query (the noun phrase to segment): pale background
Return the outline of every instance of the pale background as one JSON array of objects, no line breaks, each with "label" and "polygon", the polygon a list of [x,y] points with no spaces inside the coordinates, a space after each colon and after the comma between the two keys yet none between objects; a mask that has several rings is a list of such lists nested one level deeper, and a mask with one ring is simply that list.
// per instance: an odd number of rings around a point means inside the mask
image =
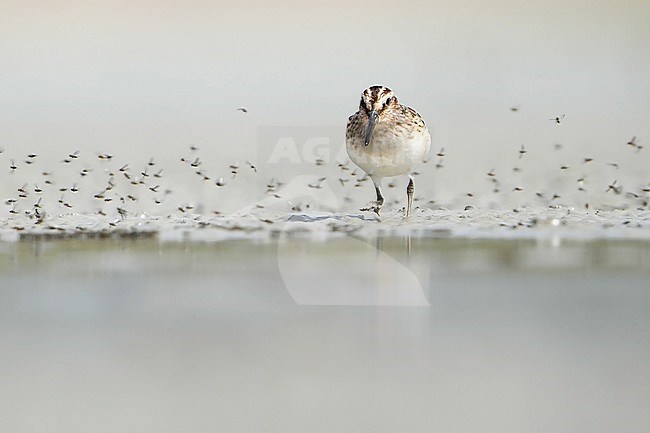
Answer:
[{"label": "pale background", "polygon": [[[156,208],[145,191],[129,209],[165,213],[182,204],[203,204],[200,209],[232,210],[260,199],[271,177],[289,184],[296,173],[312,170],[281,164],[266,166],[263,157],[275,139],[263,135],[270,128],[303,134],[328,129],[331,149],[341,149],[347,117],[356,110],[361,90],[378,82],[392,87],[402,102],[417,109],[429,124],[434,138],[433,153],[445,147],[444,170],[423,165],[415,192],[423,201],[435,200],[436,205],[546,205],[534,196],[535,191],[549,195],[562,185],[565,205],[579,205],[593,199],[594,205],[619,204],[623,198],[603,194],[610,182],[636,192],[650,180],[646,173],[650,148],[637,152],[625,143],[636,135],[638,144],[650,147],[650,82],[647,72],[650,68],[650,4],[646,1],[546,1],[350,2],[101,2],[32,2],[8,0],[0,3],[0,148],[0,191],[4,198],[15,197],[17,188],[26,183],[43,187],[40,172],[45,169],[58,175],[56,187],[80,183],[89,203],[106,182],[95,155],[101,152],[114,153],[113,170],[128,162],[138,172],[153,155],[168,177],[158,182],[174,191],[163,208]],[[241,167],[240,176],[224,189],[209,188],[178,161],[197,145],[205,170],[214,178],[229,176],[228,165],[251,160],[261,169],[257,176]],[[61,166],[60,160],[76,149],[94,173],[81,180],[77,174],[82,167]],[[374,195],[371,186],[354,189],[350,202],[339,202],[339,209],[354,210]],[[325,167],[313,168],[313,175],[327,176],[331,188],[336,189],[336,158],[330,157]],[[39,154],[36,163],[9,174],[11,161],[22,162],[29,151]],[[494,196],[485,173],[496,168],[502,193]],[[575,193],[575,180],[586,173],[589,197]],[[388,195],[403,201],[405,180]],[[99,209],[76,198],[78,212]],[[56,212],[58,191],[44,192]],[[517,158],[522,143],[528,151],[521,162]],[[548,119],[566,113],[560,126]],[[584,156],[596,158],[588,167],[580,163]],[[524,169],[518,175],[511,171],[516,164]],[[247,115],[237,110],[238,106],[250,109]],[[607,165],[616,161],[620,170]]]}]

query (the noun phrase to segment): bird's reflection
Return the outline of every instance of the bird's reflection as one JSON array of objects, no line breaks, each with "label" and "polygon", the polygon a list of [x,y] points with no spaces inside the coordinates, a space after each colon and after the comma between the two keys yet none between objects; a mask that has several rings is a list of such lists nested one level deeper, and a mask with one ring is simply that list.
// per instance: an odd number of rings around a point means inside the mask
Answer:
[{"label": "bird's reflection", "polygon": [[[428,306],[429,302],[425,294],[420,280],[409,266],[412,255],[412,242],[409,235],[406,239],[406,245],[402,238],[378,236],[371,240],[357,238],[349,236],[323,244],[284,235],[280,237],[278,243],[278,265],[283,282],[287,290],[296,303],[306,305],[370,305],[403,306]],[[399,242],[399,247],[394,243]]]}]

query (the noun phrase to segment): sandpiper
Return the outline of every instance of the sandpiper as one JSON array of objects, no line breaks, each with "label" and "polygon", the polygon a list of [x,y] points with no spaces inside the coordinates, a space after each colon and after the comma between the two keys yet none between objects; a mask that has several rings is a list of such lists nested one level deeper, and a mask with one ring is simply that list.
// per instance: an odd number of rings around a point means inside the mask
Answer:
[{"label": "sandpiper", "polygon": [[402,175],[408,173],[410,178],[407,188],[407,197],[406,218],[411,215],[414,186],[413,176],[410,172],[413,165],[423,161],[429,152],[431,141],[430,134],[421,116],[411,108],[400,104],[392,90],[384,86],[373,86],[363,90],[358,111],[349,118],[346,131],[346,145],[348,154],[352,161],[367,173],[374,183],[377,199],[361,211],[373,210],[378,216],[384,200],[381,190],[382,178]]}]

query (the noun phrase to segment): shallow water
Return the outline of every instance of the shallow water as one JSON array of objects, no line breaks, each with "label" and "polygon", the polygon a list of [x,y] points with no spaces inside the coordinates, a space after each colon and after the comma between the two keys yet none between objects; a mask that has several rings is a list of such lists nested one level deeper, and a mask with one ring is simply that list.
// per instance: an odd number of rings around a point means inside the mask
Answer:
[{"label": "shallow water", "polygon": [[364,431],[455,432],[644,431],[649,424],[650,378],[646,364],[650,356],[650,242],[629,240],[482,240],[420,237],[336,238],[319,241],[284,232],[271,241],[169,242],[154,238],[134,240],[77,240],[0,242],[0,347],[3,353],[0,380],[3,430],[17,432],[149,431],[154,432],[204,431],[325,432]]}]

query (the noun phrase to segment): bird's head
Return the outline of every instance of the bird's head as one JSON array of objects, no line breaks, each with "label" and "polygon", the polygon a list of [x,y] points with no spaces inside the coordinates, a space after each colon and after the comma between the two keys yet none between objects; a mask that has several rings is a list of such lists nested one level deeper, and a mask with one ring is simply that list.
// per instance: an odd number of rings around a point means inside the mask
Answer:
[{"label": "bird's head", "polygon": [[368,146],[372,138],[372,134],[377,123],[380,123],[387,113],[398,106],[398,101],[392,90],[384,86],[373,86],[364,90],[361,96],[359,111],[367,116],[368,120],[368,124],[366,128],[364,145]]}]

